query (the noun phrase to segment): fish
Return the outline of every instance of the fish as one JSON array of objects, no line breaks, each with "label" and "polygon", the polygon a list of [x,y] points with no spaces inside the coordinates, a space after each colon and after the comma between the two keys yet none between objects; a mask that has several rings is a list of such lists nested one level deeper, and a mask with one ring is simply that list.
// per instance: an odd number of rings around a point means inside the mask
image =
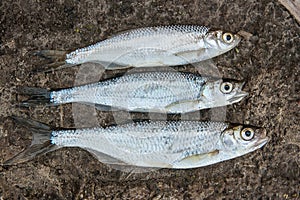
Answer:
[{"label": "fish", "polygon": [[108,165],[133,166],[141,167],[158,168],[185,169],[202,167],[238,157],[244,155],[262,147],[267,143],[266,129],[249,125],[241,125],[224,122],[198,121],[146,121],[134,122],[104,127],[99,127],[76,129],[54,129],[45,124],[36,121],[13,116],[12,118],[21,125],[27,126],[33,134],[33,140],[31,146],[7,161],[2,165],[12,165],[28,161],[38,156],[63,147],[79,147],[88,151],[101,162]]},{"label": "fish", "polygon": [[239,35],[228,32],[224,32],[220,30],[210,31],[206,26],[188,25],[171,25],[167,26],[147,27],[122,32],[107,39],[86,47],[78,49],[69,53],[65,51],[43,50],[36,53],[38,55],[49,58],[65,57],[65,63],[71,65],[76,65],[89,62],[101,64],[106,69],[117,69],[133,67],[149,67],[170,66],[183,65],[198,62],[209,59],[222,54],[237,46],[241,39]]},{"label": "fish", "polygon": [[232,104],[240,101],[249,94],[241,89],[246,82],[230,79],[225,79],[212,77],[202,76],[196,74],[172,71],[166,71],[164,72],[143,72],[128,74],[99,82],[75,87],[57,90],[48,90],[40,88],[26,87],[20,87],[17,92],[22,95],[28,95],[29,99],[21,103],[22,106],[29,106],[42,104],[51,105],[59,105],[69,103],[81,103],[93,106],[99,110],[122,110],[134,112],[174,113],[185,113],[210,108],[218,107]]}]

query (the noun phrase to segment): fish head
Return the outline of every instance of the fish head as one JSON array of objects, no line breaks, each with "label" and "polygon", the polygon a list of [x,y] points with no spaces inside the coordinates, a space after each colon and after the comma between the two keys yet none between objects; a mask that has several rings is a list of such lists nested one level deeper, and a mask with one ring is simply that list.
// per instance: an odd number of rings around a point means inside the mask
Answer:
[{"label": "fish head", "polygon": [[215,79],[213,78],[210,80],[203,86],[202,95],[204,103],[210,103],[209,107],[214,106],[212,107],[224,106],[232,104],[240,101],[245,97],[249,94],[248,93],[244,91],[242,91],[243,85],[244,87],[245,82],[236,80],[234,79]]},{"label": "fish head", "polygon": [[253,151],[263,146],[267,143],[269,139],[266,135],[266,130],[263,128],[247,125],[232,125],[221,133],[221,142],[224,149],[223,150],[230,154],[234,156],[239,156]]},{"label": "fish head", "polygon": [[212,31],[207,34],[205,38],[204,36],[204,42],[206,46],[207,49],[211,49],[213,51],[218,55],[226,52],[238,45],[238,44],[241,40],[241,36],[237,35],[239,34],[235,34],[228,32],[224,32],[220,30],[216,30],[218,31]]}]

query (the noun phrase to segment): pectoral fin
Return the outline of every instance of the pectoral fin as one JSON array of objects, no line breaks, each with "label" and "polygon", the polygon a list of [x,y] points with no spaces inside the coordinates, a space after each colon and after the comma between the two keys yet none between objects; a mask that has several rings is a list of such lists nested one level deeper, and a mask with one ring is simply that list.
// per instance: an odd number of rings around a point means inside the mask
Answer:
[{"label": "pectoral fin", "polygon": [[179,57],[186,58],[194,57],[198,57],[202,54],[205,53],[205,48],[200,48],[202,49],[194,50],[190,50],[177,53],[175,55]]},{"label": "pectoral fin", "polygon": [[103,67],[105,69],[109,70],[113,70],[126,69],[133,68],[133,66],[128,65],[124,65],[120,63],[118,63],[118,58],[115,58],[117,59],[111,62],[104,61],[94,60],[89,62],[94,63],[96,63]]},{"label": "pectoral fin", "polygon": [[170,104],[165,107],[166,111],[171,113],[188,112],[199,109],[198,108],[198,107],[200,100],[199,99],[195,100],[187,100],[174,102]]},{"label": "pectoral fin", "polygon": [[189,168],[189,166],[192,167],[196,164],[201,162],[203,160],[210,159],[214,156],[218,155],[219,154],[219,150],[215,150],[210,152],[202,154],[198,154],[186,157],[176,163],[176,166],[180,166],[180,168]]}]

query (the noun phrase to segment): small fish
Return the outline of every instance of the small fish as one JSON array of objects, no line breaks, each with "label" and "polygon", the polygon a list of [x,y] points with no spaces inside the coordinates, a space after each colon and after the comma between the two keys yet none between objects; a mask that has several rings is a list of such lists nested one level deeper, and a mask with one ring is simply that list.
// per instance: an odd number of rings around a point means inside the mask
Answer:
[{"label": "small fish", "polygon": [[[107,69],[113,69],[133,67],[143,67],[166,66],[182,65],[206,60],[222,54],[232,49],[240,42],[241,38],[238,34],[234,34],[218,30],[216,31],[209,31],[208,27],[192,25],[173,25],[169,26],[147,27],[127,31],[116,35],[110,38],[92,45],[74,51],[66,54],[66,63],[75,65],[90,62],[100,63]],[[38,52],[38,55],[52,58],[64,56],[66,52],[62,51],[45,50]]]},{"label": "small fish", "polygon": [[248,93],[241,90],[245,82],[240,81],[200,76],[191,73],[173,72],[147,72],[130,74],[100,82],[76,87],[54,91],[48,91],[44,89],[23,87],[19,89],[19,93],[31,96],[29,99],[21,104],[26,106],[45,103],[55,105],[78,102],[90,105],[94,105],[97,109],[102,110],[114,109],[139,112],[179,113],[183,113],[190,112],[202,109],[217,107],[228,105],[241,101]]},{"label": "small fish", "polygon": [[33,134],[33,140],[31,146],[27,149],[4,163],[5,166],[27,161],[38,155],[46,153],[62,147],[80,147],[90,152],[100,161],[107,164],[121,165],[125,166],[129,165],[134,166],[156,168],[168,168],[183,169],[201,167],[238,157],[253,151],[265,145],[268,140],[265,129],[246,125],[235,125],[227,123],[217,122],[177,121],[153,121],[135,122],[121,125],[109,126],[105,128],[98,127],[96,128],[53,130],[47,125],[35,121],[14,117],[15,120],[24,125],[29,126]]}]

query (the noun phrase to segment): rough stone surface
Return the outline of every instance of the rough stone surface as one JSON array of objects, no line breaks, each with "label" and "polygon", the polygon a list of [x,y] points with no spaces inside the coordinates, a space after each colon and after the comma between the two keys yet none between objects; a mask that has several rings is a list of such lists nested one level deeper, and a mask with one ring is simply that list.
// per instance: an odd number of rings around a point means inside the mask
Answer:
[{"label": "rough stone surface", "polygon": [[[235,105],[227,107],[227,121],[250,124],[265,127],[271,140],[265,147],[245,156],[210,166],[191,170],[161,170],[140,174],[128,174],[110,168],[100,163],[87,152],[78,148],[65,148],[38,157],[31,161],[14,166],[0,168],[0,199],[98,199],[102,198],[121,199],[129,198],[154,199],[300,199],[300,181],[300,136],[299,115],[300,111],[299,80],[300,28],[296,21],[280,3],[271,0],[227,1],[214,0],[205,2],[200,0],[166,1],[157,0],[151,1],[91,1],[87,0],[77,1],[62,0],[58,1],[9,1],[1,0],[0,5],[0,127],[0,164],[31,144],[31,132],[13,123],[7,116],[16,115],[38,120],[57,127],[74,127],[77,123],[72,105],[67,105],[56,107],[46,107],[20,108],[16,105],[19,100],[15,91],[16,86],[35,86],[49,88],[60,88],[71,87],[76,84],[78,69],[66,69],[45,73],[32,73],[36,68],[41,69],[49,62],[32,54],[36,51],[45,49],[72,50],[92,44],[121,31],[139,27],[174,24],[196,24],[234,32],[245,31],[248,36],[233,50],[213,60],[224,77],[243,79],[247,81],[245,88],[250,94],[249,98]],[[129,117],[127,113],[117,112],[97,112],[99,125],[107,125],[113,123],[118,115],[118,120]],[[107,72],[102,77],[112,77],[116,72]],[[138,118],[150,117],[144,114],[131,115]],[[100,77],[82,77],[86,80],[93,80]],[[189,71],[189,66],[182,69]],[[83,118],[82,125],[86,123]]]}]

